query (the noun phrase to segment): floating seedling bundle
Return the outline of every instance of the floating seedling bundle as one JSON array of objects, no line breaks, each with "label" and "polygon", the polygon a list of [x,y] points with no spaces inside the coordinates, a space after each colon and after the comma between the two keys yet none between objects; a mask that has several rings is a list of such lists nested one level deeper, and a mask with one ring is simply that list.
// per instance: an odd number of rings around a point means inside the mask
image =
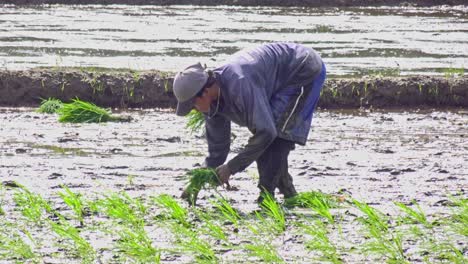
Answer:
[{"label": "floating seedling bundle", "polygon": [[214,188],[220,184],[219,178],[216,173],[213,169],[205,168],[198,168],[200,169],[195,169],[188,172],[187,174],[190,178],[188,183],[182,195],[182,198],[186,199],[191,205],[195,205],[198,195],[202,188],[209,187]]}]

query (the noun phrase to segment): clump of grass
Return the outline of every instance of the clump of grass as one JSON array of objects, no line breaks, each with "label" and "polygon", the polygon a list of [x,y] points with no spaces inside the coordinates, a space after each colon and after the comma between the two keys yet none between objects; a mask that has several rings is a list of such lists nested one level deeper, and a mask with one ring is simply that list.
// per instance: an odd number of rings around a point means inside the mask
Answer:
[{"label": "clump of grass", "polygon": [[48,98],[50,99],[43,99],[41,103],[39,109],[38,107],[37,112],[42,113],[52,114],[57,112],[63,105],[63,103],[58,99],[52,98]]},{"label": "clump of grass", "polygon": [[220,184],[219,178],[214,170],[209,168],[198,168],[200,169],[195,169],[188,172],[187,175],[190,176],[189,182],[186,187],[183,194],[183,198],[187,200],[191,205],[195,205],[197,200],[198,195],[202,188],[204,188],[208,185],[210,187],[214,188]]},{"label": "clump of grass", "polygon": [[201,228],[203,233],[208,235],[218,240],[229,243],[228,238],[228,237],[221,226],[215,222],[215,221],[211,215],[211,214],[202,210],[197,209],[195,212],[197,216],[200,220],[202,224]]},{"label": "clump of grass", "polygon": [[203,113],[195,109],[194,109],[187,115],[188,121],[185,128],[187,128],[192,132],[190,133],[195,133],[201,130],[204,125],[205,121],[205,119]]},{"label": "clump of grass", "polygon": [[59,122],[68,123],[96,123],[112,121],[122,121],[122,119],[118,117],[112,116],[109,109],[104,109],[99,107],[92,103],[82,101],[78,99],[73,99],[71,103],[66,103],[57,111],[59,115]]}]

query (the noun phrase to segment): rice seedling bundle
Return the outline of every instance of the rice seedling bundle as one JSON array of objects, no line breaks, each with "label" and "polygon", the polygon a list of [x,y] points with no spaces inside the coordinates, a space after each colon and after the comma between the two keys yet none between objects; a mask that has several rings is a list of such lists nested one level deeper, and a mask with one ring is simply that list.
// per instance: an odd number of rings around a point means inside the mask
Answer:
[{"label": "rice seedling bundle", "polygon": [[87,102],[82,101],[78,99],[73,99],[71,103],[63,104],[63,106],[57,111],[59,115],[59,122],[70,123],[97,123],[111,121],[116,121],[120,120],[119,118],[112,116],[109,109],[104,109],[99,107],[94,104]]},{"label": "rice seedling bundle", "polygon": [[195,169],[188,172],[187,175],[190,176],[189,182],[186,187],[182,196],[182,198],[186,199],[190,204],[195,205],[198,195],[202,188],[205,188],[208,184],[208,186],[213,188],[219,185],[220,183],[219,179],[216,173],[213,169],[205,168],[198,168],[200,169]]},{"label": "rice seedling bundle", "polygon": [[203,113],[202,113],[199,111],[194,109],[187,115],[188,121],[186,127],[187,128],[192,132],[190,133],[194,133],[198,131],[203,127],[205,120]]},{"label": "rice seedling bundle", "polygon": [[40,106],[37,110],[37,112],[41,113],[45,113],[49,114],[56,113],[63,105],[63,103],[58,99],[52,98],[50,98],[46,100],[45,99],[41,102]]}]

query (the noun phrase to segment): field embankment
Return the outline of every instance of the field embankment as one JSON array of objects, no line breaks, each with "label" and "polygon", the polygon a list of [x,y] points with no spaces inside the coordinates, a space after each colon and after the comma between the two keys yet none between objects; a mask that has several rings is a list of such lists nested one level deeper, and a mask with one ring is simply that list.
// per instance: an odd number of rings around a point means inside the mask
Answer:
[{"label": "field embankment", "polygon": [[[37,106],[41,100],[52,97],[67,101],[76,98],[93,102],[101,106],[124,108],[128,107],[149,108],[168,108],[175,107],[176,101],[172,91],[173,74],[154,71],[108,70],[90,68],[85,70],[81,69],[49,69],[17,71],[0,71],[0,106]],[[467,76],[457,77],[435,77],[427,76],[405,77],[392,77],[370,76],[359,78],[331,78],[327,80],[319,104],[323,108],[354,108],[365,107],[384,108],[429,107],[439,108],[452,107],[468,107],[468,80]]]}]

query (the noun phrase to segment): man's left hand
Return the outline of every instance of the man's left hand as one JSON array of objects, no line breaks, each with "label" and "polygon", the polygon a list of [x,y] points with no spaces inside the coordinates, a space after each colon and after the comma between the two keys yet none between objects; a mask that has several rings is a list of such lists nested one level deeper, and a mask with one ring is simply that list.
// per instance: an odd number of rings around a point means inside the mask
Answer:
[{"label": "man's left hand", "polygon": [[231,175],[231,172],[227,164],[223,164],[223,165],[218,166],[215,170],[222,185],[227,184],[225,185],[229,186],[229,179]]}]

